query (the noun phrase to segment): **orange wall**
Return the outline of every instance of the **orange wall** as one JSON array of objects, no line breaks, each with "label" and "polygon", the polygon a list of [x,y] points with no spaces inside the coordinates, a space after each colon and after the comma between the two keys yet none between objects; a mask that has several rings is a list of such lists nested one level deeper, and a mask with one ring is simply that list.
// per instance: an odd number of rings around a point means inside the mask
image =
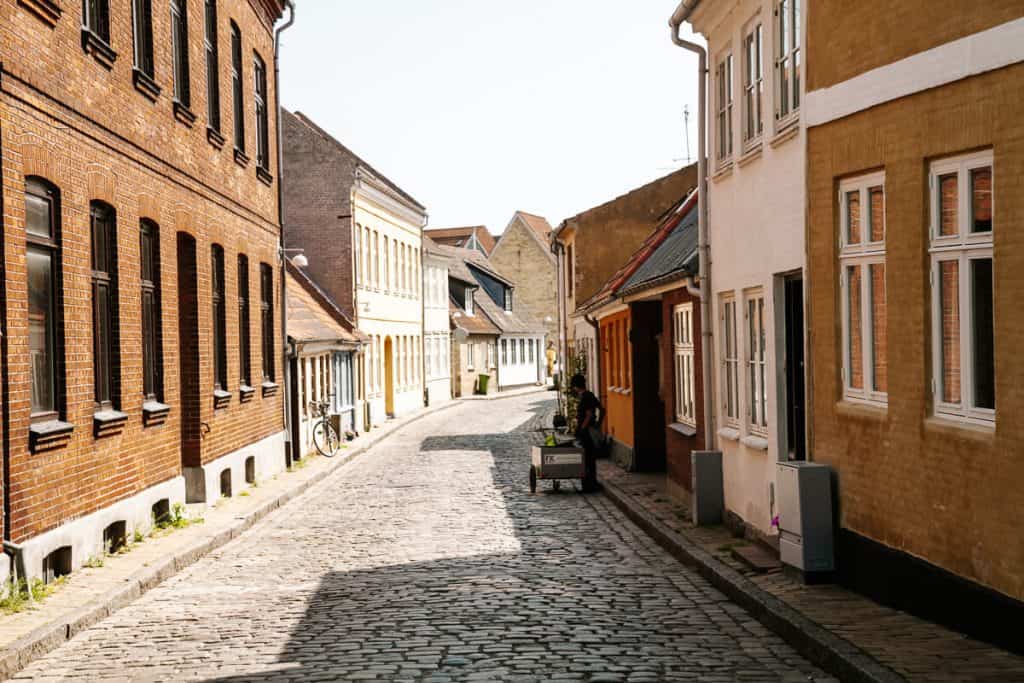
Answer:
[{"label": "orange wall", "polygon": [[628,339],[630,326],[630,314],[628,310],[600,319],[601,373],[600,399],[606,411],[605,432],[624,445],[632,447],[634,442],[631,349]]}]

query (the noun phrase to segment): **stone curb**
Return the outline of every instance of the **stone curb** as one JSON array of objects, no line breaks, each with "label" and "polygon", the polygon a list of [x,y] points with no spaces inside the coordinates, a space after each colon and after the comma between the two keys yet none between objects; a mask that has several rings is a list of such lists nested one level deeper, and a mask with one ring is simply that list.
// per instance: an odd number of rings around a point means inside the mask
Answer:
[{"label": "stone curb", "polygon": [[0,652],[0,680],[7,680],[29,665],[32,661],[54,650],[79,633],[133,602],[145,593],[213,551],[233,540],[264,518],[325,479],[340,468],[396,432],[428,416],[459,405],[458,399],[440,405],[426,408],[406,421],[389,428],[378,429],[376,434],[353,450],[331,460],[329,465],[254,509],[237,517],[235,523],[214,533],[202,535],[193,543],[171,556],[136,571],[126,579],[124,584],[49,624],[40,627],[15,641]]},{"label": "stone curb", "polygon": [[557,399],[557,392],[546,386],[540,387],[536,387],[526,390],[521,390],[503,394],[499,393],[484,395],[473,395],[460,397],[453,402],[468,401],[489,401],[520,397],[534,394],[547,393],[552,393]]},{"label": "stone curb", "polygon": [[614,483],[601,481],[605,495],[629,518],[679,561],[691,567],[734,602],[738,604],[765,626],[781,637],[808,660],[841,680],[859,683],[897,683],[906,680],[849,642],[811,620],[778,598],[765,591],[747,578],[677,532],[669,528],[631,500],[630,496]]}]

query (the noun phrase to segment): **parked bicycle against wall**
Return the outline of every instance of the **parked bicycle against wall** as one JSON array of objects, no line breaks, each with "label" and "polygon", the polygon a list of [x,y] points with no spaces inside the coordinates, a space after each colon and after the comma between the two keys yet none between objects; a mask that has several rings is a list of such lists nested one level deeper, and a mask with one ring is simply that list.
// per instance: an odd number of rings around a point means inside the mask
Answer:
[{"label": "parked bicycle against wall", "polygon": [[309,403],[312,414],[317,419],[313,426],[312,436],[314,444],[319,452],[325,457],[333,457],[341,447],[341,438],[331,422],[328,409],[330,404],[326,401],[313,401]]}]

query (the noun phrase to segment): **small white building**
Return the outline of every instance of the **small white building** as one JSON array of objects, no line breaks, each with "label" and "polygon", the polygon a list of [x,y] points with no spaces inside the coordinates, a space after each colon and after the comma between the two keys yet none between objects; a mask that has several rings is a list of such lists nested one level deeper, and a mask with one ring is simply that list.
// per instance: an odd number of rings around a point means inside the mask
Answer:
[{"label": "small white building", "polygon": [[546,381],[546,361],[544,356],[546,332],[545,326],[524,306],[515,302],[515,288],[511,281],[496,271],[485,257],[475,250],[437,246],[448,258],[449,277],[465,289],[467,283],[476,294],[458,303],[472,306],[469,313],[486,318],[499,332],[493,352],[488,351],[487,365],[496,364],[496,382],[498,390],[521,386],[541,384]]},{"label": "small white building", "polygon": [[449,310],[449,295],[447,259],[434,242],[425,236],[423,240],[423,282],[422,286],[424,307],[423,355],[424,361],[424,384],[426,388],[426,398],[428,405],[437,405],[451,400],[453,393],[451,373],[451,336]]},{"label": "small white building", "polygon": [[366,339],[329,298],[310,278],[290,264],[286,280],[287,296],[287,326],[290,361],[293,373],[293,386],[289,388],[291,399],[292,423],[299,449],[296,454],[300,458],[316,449],[311,438],[318,417],[313,404],[326,401],[328,414],[342,439],[347,432],[357,433],[359,429],[356,413],[355,357]]}]

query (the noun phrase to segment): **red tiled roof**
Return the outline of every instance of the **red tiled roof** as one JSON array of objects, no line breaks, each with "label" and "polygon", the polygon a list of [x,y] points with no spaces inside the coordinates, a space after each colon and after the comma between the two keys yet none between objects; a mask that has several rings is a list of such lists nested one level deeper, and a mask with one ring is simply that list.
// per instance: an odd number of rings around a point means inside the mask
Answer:
[{"label": "red tiled roof", "polygon": [[449,246],[464,247],[471,236],[475,234],[478,241],[484,248],[489,255],[496,243],[495,239],[490,233],[485,226],[469,226],[448,228],[428,229],[423,232],[437,243]]},{"label": "red tiled roof", "polygon": [[544,217],[522,211],[517,211],[517,213],[532,230],[538,235],[545,244],[549,243],[551,234],[553,230],[552,226]]}]

